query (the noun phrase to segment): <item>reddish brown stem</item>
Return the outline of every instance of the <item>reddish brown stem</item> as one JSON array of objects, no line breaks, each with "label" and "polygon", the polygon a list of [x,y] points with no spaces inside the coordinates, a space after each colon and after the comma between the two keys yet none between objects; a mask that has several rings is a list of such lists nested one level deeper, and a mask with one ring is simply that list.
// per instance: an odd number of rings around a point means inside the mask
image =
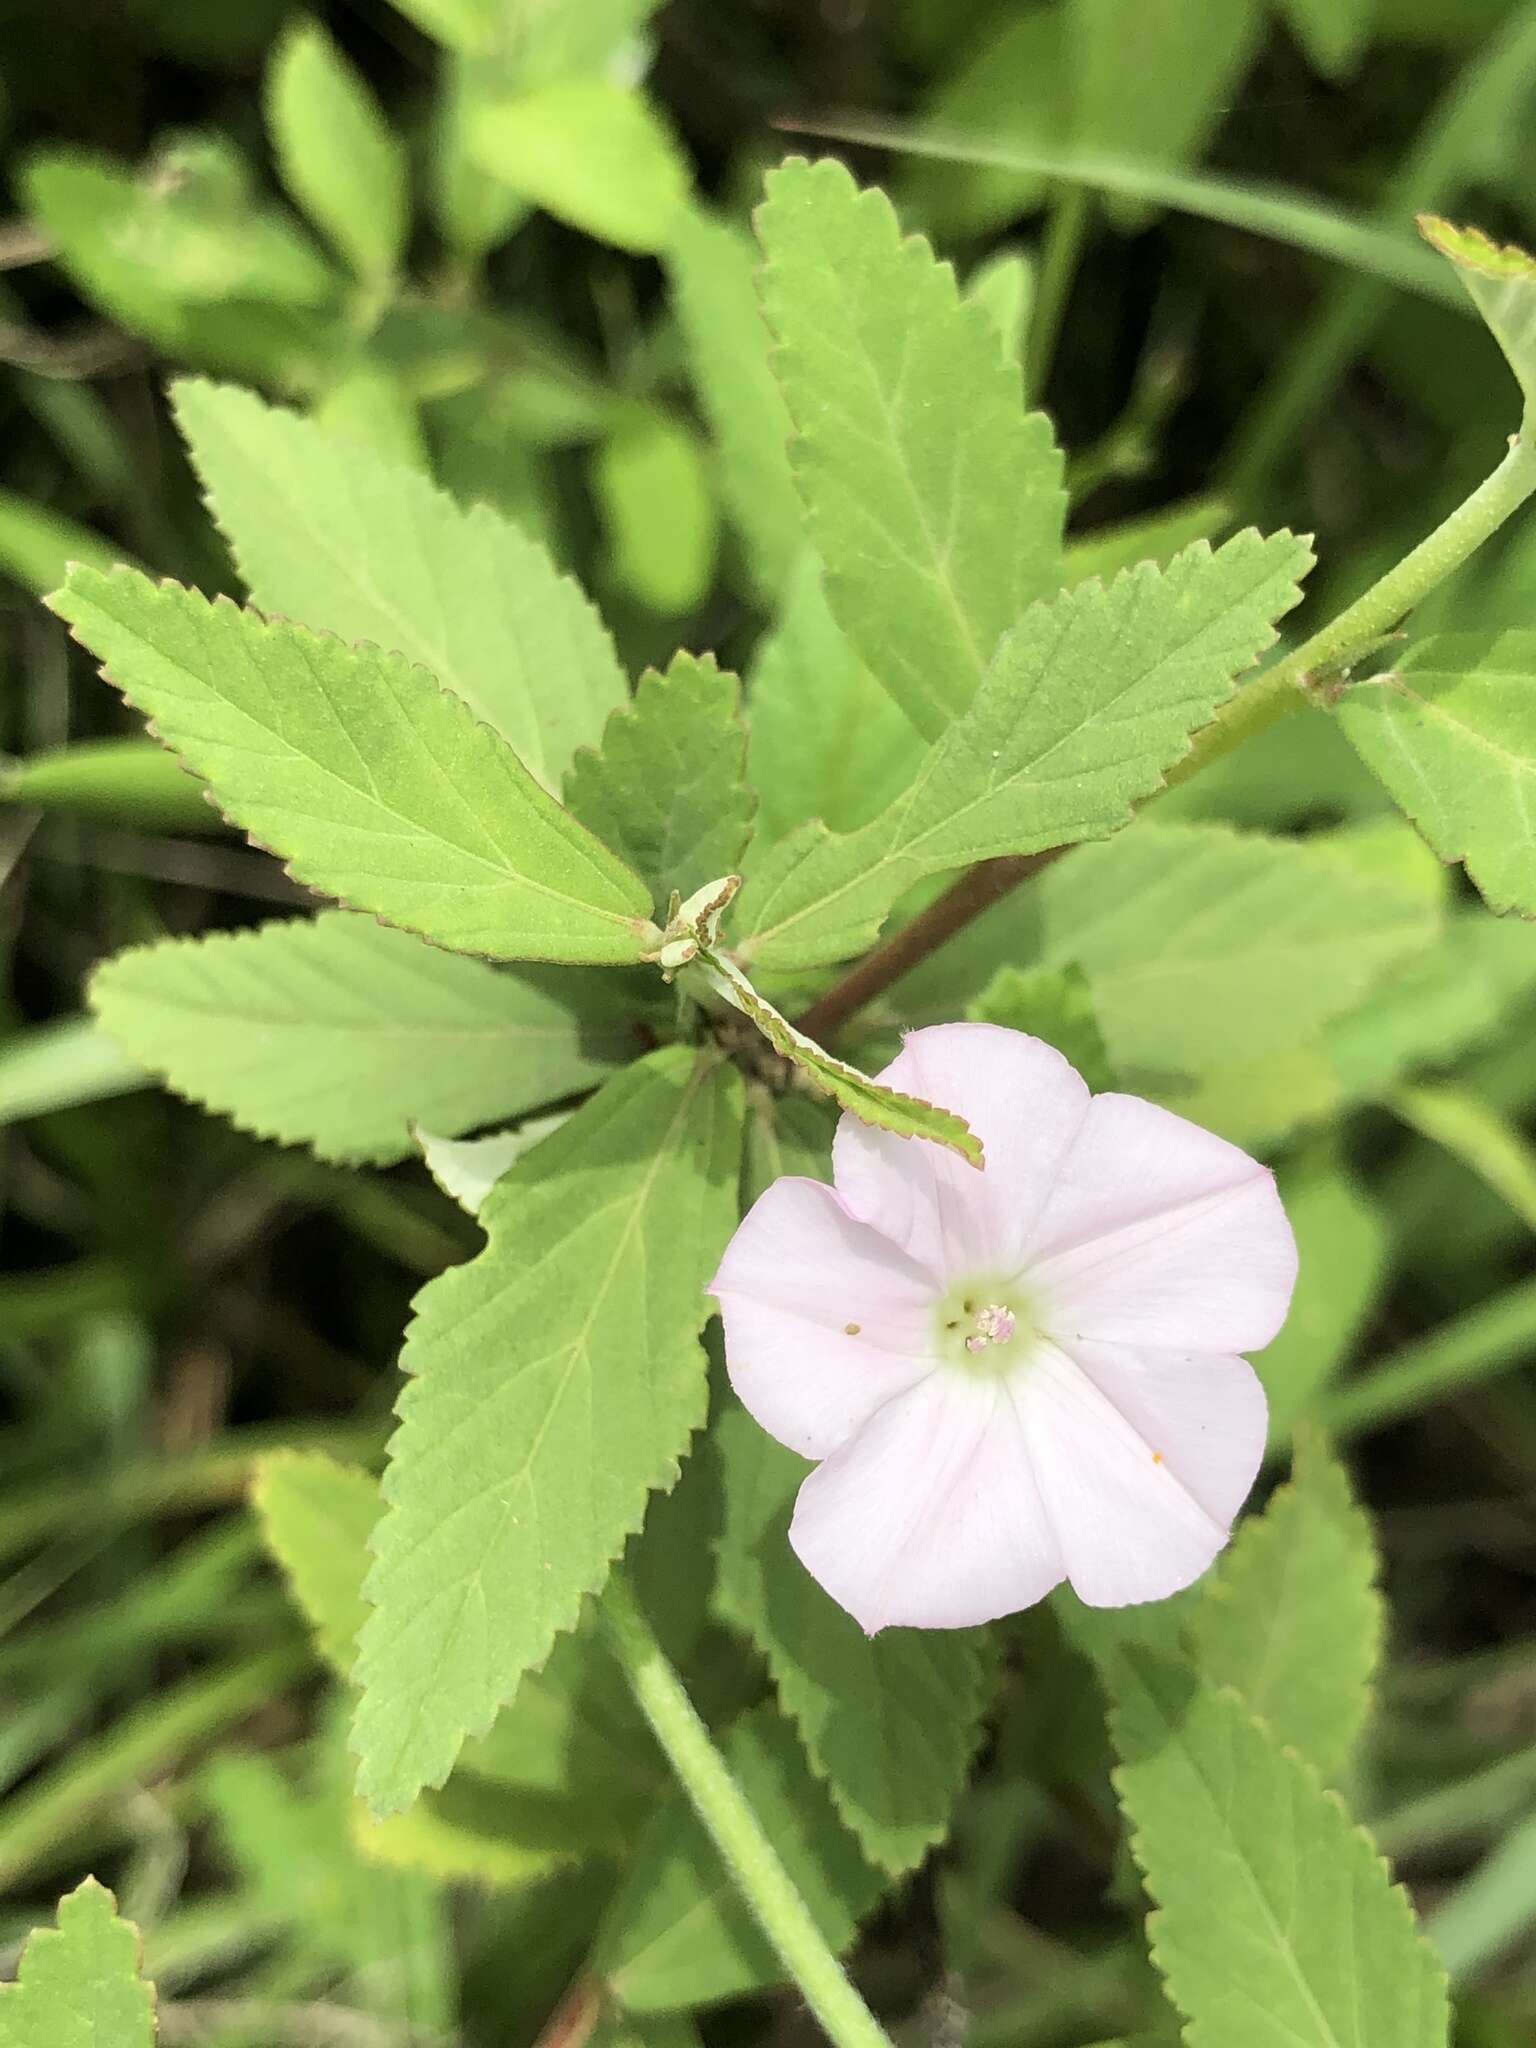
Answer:
[{"label": "reddish brown stem", "polygon": [[1065,849],[1058,847],[1031,854],[1002,856],[975,863],[923,911],[855,965],[798,1020],[798,1028],[821,1043],[828,1044],[856,1013],[1030,876],[1044,868]]},{"label": "reddish brown stem", "polygon": [[547,2021],[535,2048],[584,2048],[594,2032],[602,2015],[603,2000],[600,1986],[592,1978],[579,1978],[569,1988]]}]

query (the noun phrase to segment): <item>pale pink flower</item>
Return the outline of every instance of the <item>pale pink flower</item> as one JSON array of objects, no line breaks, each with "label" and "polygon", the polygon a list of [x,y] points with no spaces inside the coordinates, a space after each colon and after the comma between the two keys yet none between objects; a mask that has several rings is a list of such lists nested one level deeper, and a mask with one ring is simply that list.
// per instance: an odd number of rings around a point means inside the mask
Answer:
[{"label": "pale pink flower", "polygon": [[1230,1143],[1151,1103],[1115,1092],[1094,1096],[1062,1055],[1029,1035],[978,1023],[917,1030],[880,1079],[964,1115],[986,1147],[984,1172],[930,1141],[903,1139],[843,1116],[833,1146],[834,1187],[792,1176],[772,1184],[740,1224],[711,1286],[722,1310],[729,1375],[742,1403],[773,1437],[819,1463],[800,1488],[789,1540],[809,1572],[870,1634],[890,1624],[959,1628],[1033,1604],[1065,1577],[1088,1604],[1114,1606],[1165,1598],[1211,1565],[1257,1472],[1266,1438],[1266,1397],[1243,1352],[1264,1346],[1282,1326],[1296,1276],[1296,1248],[1270,1173]]}]

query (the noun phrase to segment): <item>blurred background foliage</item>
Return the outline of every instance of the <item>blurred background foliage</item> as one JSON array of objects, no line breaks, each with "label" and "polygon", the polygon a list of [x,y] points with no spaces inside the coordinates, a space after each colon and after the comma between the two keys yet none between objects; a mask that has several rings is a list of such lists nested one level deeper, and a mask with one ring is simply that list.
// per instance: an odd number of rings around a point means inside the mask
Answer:
[{"label": "blurred background foliage", "polygon": [[[1491,0],[467,0],[345,0],[301,17],[283,0],[0,0],[0,421],[0,875],[4,875],[0,1337],[0,1942],[8,1951],[88,1867],[144,1927],[168,2041],[517,2044],[807,2041],[809,2022],[774,1993],[690,2018],[620,2023],[577,1983],[616,1879],[613,1859],[531,1865],[482,1818],[474,1850],[447,1831],[364,1840],[304,1626],[264,1557],[246,1491],[260,1454],[281,1443],[371,1459],[386,1433],[398,1336],[414,1288],[475,1244],[473,1224],[414,1167],[352,1175],[256,1141],[157,1092],[82,1018],[90,968],[128,942],[252,922],[308,900],[266,856],[237,840],[132,726],[38,599],[71,560],[130,560],[210,590],[241,590],[170,421],[166,380],[188,370],[238,379],[511,514],[595,593],[633,673],[684,644],[751,671],[787,566],[772,473],[746,488],[730,379],[754,374],[739,326],[752,196],[801,123],[1002,145],[1008,163],[846,145],[983,296],[1067,447],[1077,574],[1250,522],[1315,531],[1321,559],[1307,618],[1360,590],[1487,472],[1515,418],[1509,379],[1482,327],[1407,252],[1406,222],[1431,205],[1528,244],[1536,234],[1536,6]],[[1311,1265],[1283,1366],[1300,1396],[1358,1361],[1381,1361],[1389,1392],[1334,1396],[1383,1545],[1393,1633],[1359,1805],[1407,1876],[1453,1969],[1465,2048],[1512,2048],[1536,2027],[1536,1397],[1525,1365],[1536,1352],[1534,963],[1519,936],[1490,950],[1474,940],[1350,1027],[1339,1115],[1244,1113],[1275,1149]],[[1106,1788],[1100,1714],[1087,1667],[1041,1612],[1018,1624],[991,1746],[948,1851],[881,1905],[860,1951],[864,1980],[918,2042],[955,2039],[940,1957],[962,1974],[974,2041],[1003,2048],[1163,2037]],[[1367,823],[1384,804],[1324,716],[1303,714],[1169,799],[1164,813],[1278,827]],[[1430,603],[1436,625],[1532,622],[1536,528],[1524,520]],[[996,965],[983,928],[970,953],[913,977],[913,1004],[952,1015]],[[1310,247],[1341,220],[1389,240],[1391,261],[1331,260]],[[703,1662],[722,1702],[741,1696],[743,1651],[722,1641]],[[1308,232],[1274,233],[1261,185],[1301,199]],[[1059,175],[1064,154],[1119,164],[1093,182]],[[622,1844],[657,1793],[639,1767]]]}]

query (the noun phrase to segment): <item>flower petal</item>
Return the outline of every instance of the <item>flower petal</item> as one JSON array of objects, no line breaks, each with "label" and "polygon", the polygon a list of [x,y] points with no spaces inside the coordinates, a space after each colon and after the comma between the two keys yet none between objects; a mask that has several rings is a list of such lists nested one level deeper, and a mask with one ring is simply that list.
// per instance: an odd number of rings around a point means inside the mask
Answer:
[{"label": "flower petal", "polygon": [[844,1443],[877,1408],[933,1370],[933,1286],[899,1248],[851,1215],[834,1190],[811,1178],[785,1177],[769,1186],[737,1228],[710,1287],[722,1309],[728,1374],[744,1406],[774,1438],[807,1456],[823,1458]]},{"label": "flower petal", "polygon": [[1166,1110],[1128,1095],[1106,1094],[1094,1098],[1031,1249],[1029,1274],[1043,1328],[1063,1344],[1077,1337],[1206,1352],[1238,1352],[1261,1348],[1279,1331],[1288,1309],[1298,1267],[1295,1242],[1270,1173],[1240,1149]]},{"label": "flower petal", "polygon": [[1015,1400],[1028,1438],[1038,1484],[1074,1590],[1090,1605],[1118,1606],[1165,1598],[1200,1577],[1226,1543],[1232,1518],[1245,1497],[1262,1461],[1268,1413],[1262,1387],[1246,1360],[1233,1356],[1140,1356],[1116,1346],[1077,1346],[1074,1357],[1052,1345],[1014,1385]]},{"label": "flower petal", "polygon": [[871,1634],[889,1625],[950,1628],[976,1625],[1028,1606],[1043,1597],[1063,1576],[1063,1561],[1036,1487],[1017,1415],[999,1379],[939,1372],[885,1404],[844,1447],[809,1475],[800,1489],[789,1533],[791,1545],[813,1578]]},{"label": "flower petal", "polygon": [[1063,1056],[1045,1043],[1022,1033],[987,1024],[957,1023],[918,1030],[906,1037],[900,1055],[877,1076],[884,1083],[959,1113],[985,1145],[985,1169],[979,1172],[951,1151],[928,1140],[906,1139],[843,1116],[832,1148],[835,1183],[853,1211],[896,1242],[943,1280],[1016,1275],[1036,1223],[1091,1102],[1088,1088]]}]

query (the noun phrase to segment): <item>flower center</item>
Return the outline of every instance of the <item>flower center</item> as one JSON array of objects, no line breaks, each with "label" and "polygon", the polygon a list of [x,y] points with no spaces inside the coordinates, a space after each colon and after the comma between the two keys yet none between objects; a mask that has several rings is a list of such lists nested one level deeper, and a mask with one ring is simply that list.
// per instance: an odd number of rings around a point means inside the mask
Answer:
[{"label": "flower center", "polygon": [[935,1306],[936,1335],[940,1357],[947,1363],[973,1371],[1002,1372],[1021,1362],[1032,1330],[1031,1318],[1016,1283],[981,1280],[952,1290]]},{"label": "flower center", "polygon": [[965,1338],[965,1349],[975,1355],[990,1345],[1005,1343],[1014,1336],[1018,1322],[1013,1311],[1004,1305],[989,1303],[976,1312],[973,1332]]}]

